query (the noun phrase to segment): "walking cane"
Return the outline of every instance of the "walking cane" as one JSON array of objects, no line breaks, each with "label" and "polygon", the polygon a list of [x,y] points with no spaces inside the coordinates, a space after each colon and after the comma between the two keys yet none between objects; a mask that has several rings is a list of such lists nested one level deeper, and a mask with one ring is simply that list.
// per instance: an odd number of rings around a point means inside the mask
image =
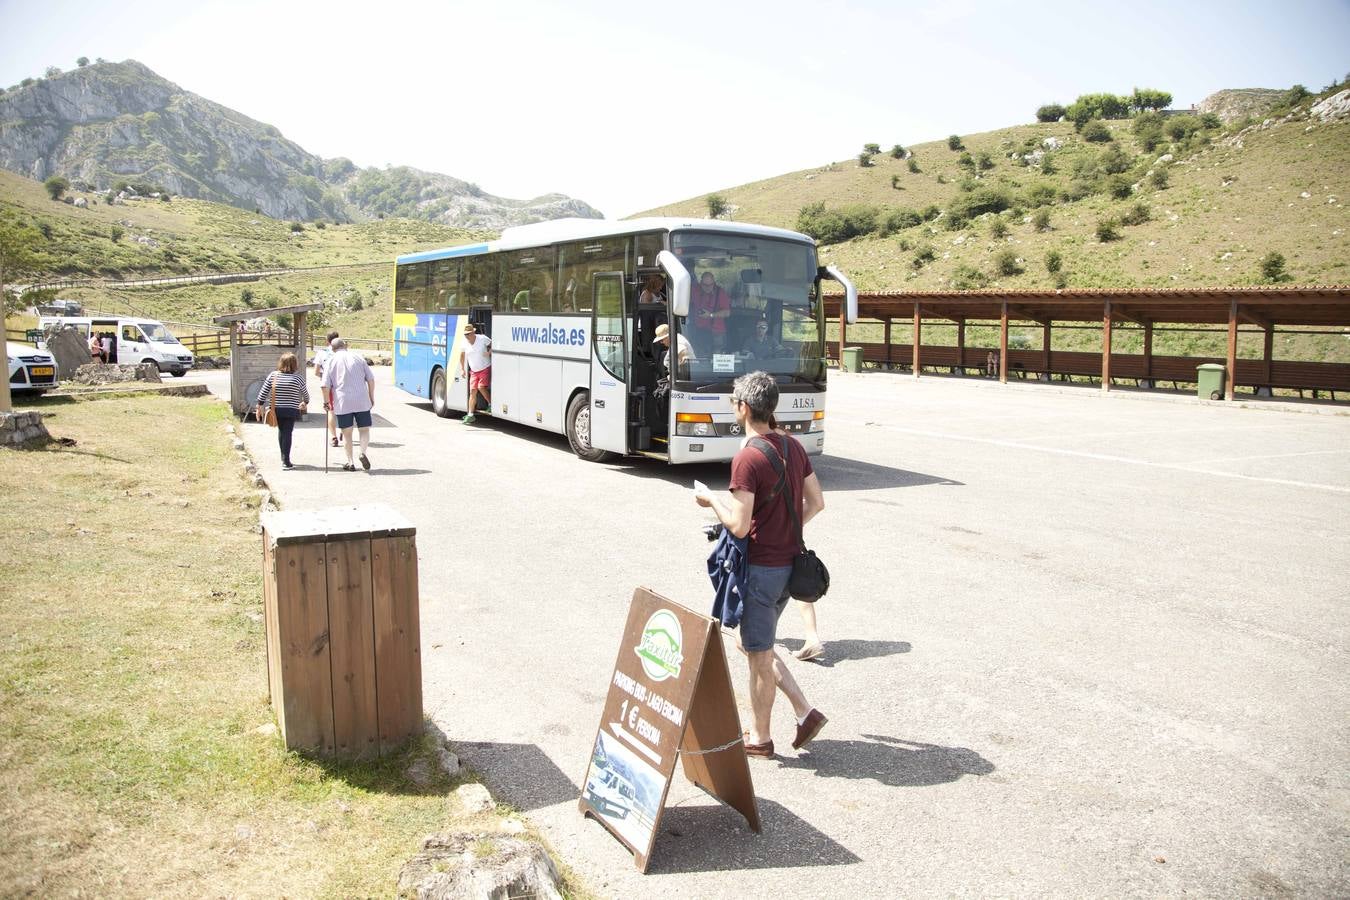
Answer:
[{"label": "walking cane", "polygon": [[328,403],[324,402],[324,417],[321,432],[323,439],[323,444],[325,449],[324,456],[324,469],[325,475],[328,473],[329,465],[328,459],[329,455],[329,443],[327,422],[328,414]]}]

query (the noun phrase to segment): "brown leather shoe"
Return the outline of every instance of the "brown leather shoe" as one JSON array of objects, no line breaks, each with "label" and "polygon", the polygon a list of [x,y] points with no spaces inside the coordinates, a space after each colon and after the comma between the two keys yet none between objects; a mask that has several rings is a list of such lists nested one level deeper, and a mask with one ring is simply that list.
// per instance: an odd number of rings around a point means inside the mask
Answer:
[{"label": "brown leather shoe", "polygon": [[745,750],[748,757],[772,759],[775,756],[773,739],[761,744],[753,744],[748,741],[748,732],[743,734],[743,739],[745,746]]},{"label": "brown leather shoe", "polygon": [[825,716],[813,707],[802,724],[798,725],[795,739],[792,745],[793,749],[800,749],[814,739],[822,729],[828,720]]}]

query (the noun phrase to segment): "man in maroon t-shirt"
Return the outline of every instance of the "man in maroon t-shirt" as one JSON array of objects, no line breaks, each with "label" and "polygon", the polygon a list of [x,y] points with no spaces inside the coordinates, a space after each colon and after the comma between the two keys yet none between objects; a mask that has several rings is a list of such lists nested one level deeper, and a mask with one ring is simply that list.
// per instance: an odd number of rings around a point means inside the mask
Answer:
[{"label": "man in maroon t-shirt", "polygon": [[706,357],[725,351],[727,320],[731,314],[731,303],[729,295],[718,284],[712,272],[704,270],[699,282],[691,292],[690,332],[698,355]]},{"label": "man in maroon t-shirt", "polygon": [[799,505],[799,518],[803,526],[824,508],[823,492],[804,449],[794,438],[773,430],[770,425],[778,400],[778,388],[771,375],[754,371],[735,380],[732,400],[739,423],[746,429],[747,438],[731,463],[730,499],[700,493],[695,496],[700,506],[712,508],[723,525],[738,538],[749,536],[748,570],[739,640],[748,660],[750,694],[754,720],[745,738],[747,755],[771,759],[775,754],[770,728],[776,687],[782,690],[792,704],[798,722],[793,747],[799,749],[817,736],[827,717],[810,705],[797,682],[775,653],[776,624],[789,598],[788,585],[792,561],[799,551],[797,534],[783,493],[775,490],[779,483],[774,464],[750,441],[757,436],[770,442],[779,460],[783,460],[792,499]]}]

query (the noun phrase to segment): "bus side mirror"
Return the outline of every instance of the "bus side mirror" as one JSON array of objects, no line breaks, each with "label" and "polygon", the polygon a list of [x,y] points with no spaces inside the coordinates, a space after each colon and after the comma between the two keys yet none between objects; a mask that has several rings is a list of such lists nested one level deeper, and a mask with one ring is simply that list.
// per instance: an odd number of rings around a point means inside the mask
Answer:
[{"label": "bus side mirror", "polygon": [[677,317],[687,317],[690,309],[690,298],[691,280],[688,272],[680,260],[670,251],[662,250],[657,257],[657,263],[666,275],[669,292],[669,302],[671,314]]}]

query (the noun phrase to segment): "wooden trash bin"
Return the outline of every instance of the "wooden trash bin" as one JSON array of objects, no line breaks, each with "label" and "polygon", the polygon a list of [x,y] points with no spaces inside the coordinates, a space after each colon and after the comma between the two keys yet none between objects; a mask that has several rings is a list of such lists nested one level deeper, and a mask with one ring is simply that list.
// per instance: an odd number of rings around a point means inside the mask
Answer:
[{"label": "wooden trash bin", "polygon": [[287,747],[326,756],[357,758],[389,754],[423,729],[417,564],[414,526],[396,512],[383,504],[307,511],[266,512],[262,517],[265,622],[269,694]]}]

